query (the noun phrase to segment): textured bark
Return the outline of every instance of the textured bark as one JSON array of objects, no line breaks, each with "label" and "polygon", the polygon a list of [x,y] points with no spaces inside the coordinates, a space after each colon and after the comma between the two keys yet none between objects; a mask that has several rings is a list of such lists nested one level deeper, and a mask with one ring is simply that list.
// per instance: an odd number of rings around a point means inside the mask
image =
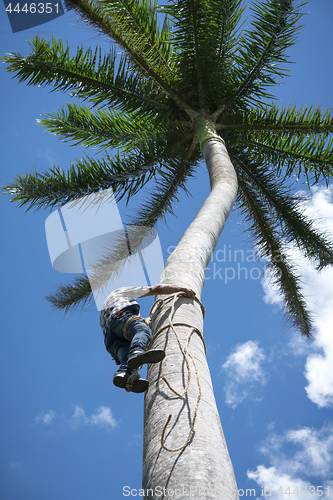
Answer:
[{"label": "textured bark", "polygon": [[[153,347],[166,349],[166,357],[161,364],[149,365],[148,374],[150,385],[145,397],[143,488],[147,499],[173,498],[182,499],[192,497],[201,500],[234,500],[238,498],[237,487],[214,396],[210,374],[206,359],[203,341],[195,331],[191,336],[188,349],[195,360],[195,367],[191,357],[187,357],[190,368],[190,383],[187,393],[181,398],[174,395],[162,377],[176,390],[182,393],[188,379],[188,369],[174,333],[171,329],[167,327],[154,340]],[[237,178],[223,141],[211,130],[205,128],[198,131],[211,183],[211,192],[191,225],[166,263],[160,282],[187,286],[195,290],[199,298],[203,289],[205,271],[227,218],[234,204],[237,192]],[[203,331],[203,316],[199,303],[181,296],[177,301],[172,322],[189,324]],[[166,451],[161,444],[163,430],[170,414],[171,419],[165,433],[165,447],[177,448],[186,442],[195,414],[199,391],[196,367],[198,371],[201,396],[193,432],[187,446],[176,452]],[[153,318],[153,334],[167,324],[172,300],[167,300]],[[190,328],[183,326],[175,326],[184,349]]]}]

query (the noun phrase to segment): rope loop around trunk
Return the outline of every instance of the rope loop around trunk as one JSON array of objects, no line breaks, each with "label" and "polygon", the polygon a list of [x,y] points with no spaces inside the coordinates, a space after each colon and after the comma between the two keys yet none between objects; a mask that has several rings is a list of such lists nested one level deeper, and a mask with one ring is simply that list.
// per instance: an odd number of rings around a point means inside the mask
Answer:
[{"label": "rope loop around trunk", "polygon": [[[188,379],[182,394],[172,388],[166,377],[161,377],[171,391],[179,398],[183,398],[187,392],[190,384],[191,376],[191,371],[188,356],[190,357],[193,363],[195,370],[198,388],[198,396],[190,430],[186,441],[180,446],[176,448],[170,448],[165,445],[165,436],[167,428],[172,418],[172,414],[169,414],[166,424],[164,426],[161,437],[161,445],[166,451],[173,452],[180,451],[186,447],[191,439],[195,424],[202,392],[198,368],[193,355],[189,352],[188,347],[191,337],[194,332],[198,334],[203,343],[204,349],[206,355],[206,344],[201,331],[194,326],[183,322],[173,322],[173,317],[175,310],[175,305],[178,298],[185,295],[182,291],[169,296],[164,299],[160,299],[154,303],[149,316],[146,320],[146,323],[150,326],[152,318],[163,305],[166,302],[173,299],[171,304],[170,311],[168,318],[168,324],[160,328],[154,335],[150,343],[151,344],[166,328],[171,328],[176,337],[179,348],[184,358],[188,373]],[[190,330],[186,338],[185,349],[183,347],[175,326],[185,326],[191,329]],[[195,297],[194,300],[199,303],[204,318],[205,315],[205,310],[203,305],[199,299]]]}]

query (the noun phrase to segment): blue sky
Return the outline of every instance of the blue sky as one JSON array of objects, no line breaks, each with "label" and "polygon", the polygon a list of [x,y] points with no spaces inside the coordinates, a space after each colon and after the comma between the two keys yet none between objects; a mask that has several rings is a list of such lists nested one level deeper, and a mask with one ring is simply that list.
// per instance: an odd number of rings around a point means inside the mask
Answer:
[{"label": "blue sky", "polygon": [[[68,277],[52,269],[45,237],[45,221],[50,212],[24,212],[2,195],[0,199],[2,218],[2,264],[1,402],[0,495],[3,500],[104,500],[110,498],[122,498],[125,485],[138,490],[141,486],[143,411],[143,397],[121,391],[111,384],[115,366],[104,347],[96,307],[64,315],[51,309],[44,297]],[[280,308],[278,294],[269,283],[264,273],[264,263],[251,261],[251,243],[241,218],[235,210],[231,215],[209,267],[202,300],[206,308],[205,335],[214,390],[239,489],[254,488],[259,499],[262,486],[272,489],[272,500],[289,497],[275,494],[280,486],[303,487],[311,494],[310,486],[330,488],[333,495],[333,430],[332,415],[333,393],[333,270],[327,269],[318,274],[291,248],[290,252],[297,261],[311,309],[316,316],[314,341],[310,342],[302,340],[299,333],[286,326]],[[53,136],[45,133],[36,123],[41,114],[57,110],[69,97],[43,88],[28,87],[14,80],[1,68],[2,153],[1,186],[16,176],[37,169],[43,172],[54,164],[66,167],[82,154],[82,150],[59,141]],[[329,0],[311,0],[305,8],[304,25],[297,44],[290,50],[291,75],[277,91],[280,104],[320,104],[325,109],[332,105],[332,33],[333,3]],[[83,43],[84,47],[105,43],[98,35],[80,25],[70,13],[37,28],[13,34],[2,5],[0,28],[1,53],[20,52],[26,56],[28,49],[27,41],[35,35],[63,37],[73,46]],[[203,167],[190,184],[191,198],[181,195],[175,211],[178,217],[168,217],[168,224],[157,227],[164,257],[178,241],[207,195],[210,186]],[[306,205],[307,212],[318,219],[318,226],[333,231],[333,190],[321,186],[310,191],[311,198]],[[146,299],[141,301],[143,315],[147,315],[153,301]],[[300,181],[294,189],[306,190]],[[121,203],[120,213],[127,214]]]}]

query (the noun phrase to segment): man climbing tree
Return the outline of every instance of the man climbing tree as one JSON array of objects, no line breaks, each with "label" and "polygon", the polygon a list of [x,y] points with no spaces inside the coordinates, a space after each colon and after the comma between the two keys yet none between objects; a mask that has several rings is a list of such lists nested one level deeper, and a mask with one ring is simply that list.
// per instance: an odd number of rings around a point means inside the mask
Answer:
[{"label": "man climbing tree", "polygon": [[161,349],[146,349],[152,338],[151,332],[144,319],[139,315],[140,305],[133,299],[155,295],[167,295],[182,292],[189,298],[195,298],[195,291],[184,287],[164,284],[147,287],[125,287],[119,288],[111,293],[104,303],[100,318],[100,324],[104,334],[104,342],[107,350],[120,367],[115,374],[113,380],[114,385],[121,388],[125,388],[128,392],[141,393],[148,389],[149,383],[147,379],[142,379],[138,373],[140,367],[144,364],[159,363],[165,356],[165,351]]},{"label": "man climbing tree", "polygon": [[[252,17],[247,27],[243,27],[244,4],[241,0],[170,0],[162,4],[154,0],[67,0],[67,4],[87,23],[115,44],[104,55],[102,49],[70,48],[61,40],[34,38],[30,43],[32,52],[27,57],[13,53],[4,58],[8,70],[30,85],[48,85],[88,104],[81,104],[73,100],[56,113],[44,116],[40,123],[61,139],[103,151],[105,156],[86,155],[69,168],[68,173],[56,165],[48,172],[19,176],[5,188],[15,201],[27,208],[53,208],[111,187],[117,201],[124,197],[129,201],[144,187],[149,191],[128,224],[152,228],[170,212],[181,190],[199,168],[207,168],[211,191],[193,221],[168,259],[159,284],[184,283],[196,292],[197,299],[201,298],[206,270],[225,224],[233,207],[240,209],[242,219],[254,238],[259,256],[267,260],[274,284],[278,284],[288,318],[307,337],[311,336],[311,320],[294,264],[285,251],[285,242],[291,242],[320,269],[333,263],[333,246],[302,210],[299,197],[291,189],[292,180],[300,178],[310,185],[323,181],[330,182],[333,176],[333,114],[318,107],[279,107],[272,103],[271,87],[280,84],[286,73],[287,53],[298,34],[302,3],[296,0],[252,0]],[[152,320],[153,349],[166,351],[162,374],[157,363],[148,366],[149,387],[145,395],[143,487],[152,491],[165,486],[174,490],[184,485],[180,498],[187,498],[187,486],[202,492],[197,498],[211,500],[234,500],[238,498],[237,486],[214,397],[203,338],[203,309],[197,301],[176,295],[173,304],[164,301]],[[62,287],[49,299],[56,308],[67,310],[86,302],[93,295],[88,277],[81,277]],[[133,254],[141,247],[142,240],[138,239]],[[105,272],[104,281],[109,282],[110,275]],[[197,375],[190,378],[190,369]]]}]

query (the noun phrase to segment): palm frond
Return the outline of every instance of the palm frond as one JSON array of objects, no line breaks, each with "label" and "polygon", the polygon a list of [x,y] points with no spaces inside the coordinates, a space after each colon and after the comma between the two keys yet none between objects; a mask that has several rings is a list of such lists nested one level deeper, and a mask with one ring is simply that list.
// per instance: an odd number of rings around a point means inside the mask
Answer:
[{"label": "palm frond", "polygon": [[173,86],[175,69],[172,54],[172,49],[170,41],[170,33],[167,20],[163,24],[161,37],[159,33],[156,10],[157,6],[156,1],[143,0],[67,0],[68,5],[76,10],[85,21],[109,36],[124,50],[128,64],[135,73],[140,73],[142,77],[149,77],[162,90],[177,103],[180,108],[187,111],[191,115],[192,111]]},{"label": "palm frond", "polygon": [[110,37],[125,51],[137,68],[143,69],[146,73],[161,81],[171,82],[173,78],[172,49],[170,42],[170,33],[165,22],[160,33],[158,26],[156,11],[156,1],[144,0],[66,0],[66,4],[80,14],[81,18],[92,26]]},{"label": "palm frond", "polygon": [[167,212],[172,213],[172,202],[177,200],[177,190],[186,188],[185,183],[188,178],[193,175],[193,169],[197,162],[199,153],[198,147],[199,139],[194,139],[191,145],[183,151],[182,155],[169,166],[169,171],[164,174],[161,180],[157,182],[155,191],[150,194],[148,199],[138,210],[136,215],[132,217],[127,225],[128,235],[120,235],[107,250],[103,249],[103,255],[89,271],[89,278],[85,276],[77,278],[73,282],[66,285],[61,285],[55,293],[47,297],[54,307],[66,311],[77,308],[81,303],[82,307],[91,300],[93,291],[103,289],[111,278],[121,270],[122,258],[128,251],[128,239],[129,237],[131,251],[134,255],[141,246],[145,238],[147,238],[157,221],[164,218]]},{"label": "palm frond", "polygon": [[4,193],[12,196],[11,201],[16,202],[27,209],[53,208],[102,190],[112,188],[114,195],[118,201],[124,197],[128,200],[133,196],[154,177],[158,174],[164,178],[168,177],[168,172],[173,170],[173,165],[179,165],[179,161],[183,162],[183,155],[186,150],[186,143],[193,137],[193,133],[186,135],[173,132],[164,141],[143,143],[133,152],[125,156],[119,152],[112,157],[106,152],[104,158],[99,160],[87,156],[76,161],[76,164],[72,164],[67,172],[59,167],[55,166],[47,172],[42,173],[36,172],[23,176],[19,175],[9,184],[2,188]]},{"label": "palm frond", "polygon": [[259,106],[255,108],[241,112],[230,114],[227,122],[217,123],[216,130],[238,130],[251,133],[252,131],[271,132],[278,132],[283,135],[309,135],[314,134],[327,135],[333,132],[333,114],[331,110],[321,111],[321,106],[305,106],[297,109],[296,105],[292,106],[286,106],[281,109],[274,104],[269,106]]},{"label": "palm frond", "polygon": [[258,196],[261,196],[262,203],[266,203],[274,214],[275,224],[279,228],[279,233],[286,242],[295,244],[303,253],[307,258],[315,260],[319,270],[328,265],[333,264],[333,246],[329,240],[315,228],[314,222],[305,216],[301,207],[304,200],[296,195],[292,195],[288,189],[280,186],[281,184],[274,174],[274,171],[269,171],[265,168],[251,161],[251,156],[243,154],[243,156],[239,155],[234,159],[235,163],[242,173],[251,182],[252,188],[256,190]]},{"label": "palm frond", "polygon": [[118,148],[128,152],[134,150],[144,143],[150,142],[157,142],[158,138],[161,144],[167,142],[166,135],[166,128],[164,125],[164,131],[161,123],[157,124],[150,118],[143,116],[140,112],[124,114],[118,111],[106,108],[101,108],[95,111],[91,111],[88,107],[69,103],[57,112],[52,114],[46,114],[38,121],[46,130],[67,142],[70,141],[77,145],[81,145],[87,147],[97,147],[99,152],[105,149],[114,148]]},{"label": "palm frond", "polygon": [[78,47],[75,55],[71,56],[69,52],[69,46],[64,46],[62,40],[57,41],[52,37],[51,41],[37,37],[28,42],[32,50],[30,55],[25,58],[21,54],[11,53],[3,58],[7,66],[6,70],[15,74],[19,81],[26,82],[27,86],[36,85],[52,85],[55,90],[72,93],[72,97],[78,97],[90,101],[95,105],[106,104],[116,107],[124,111],[134,111],[141,107],[147,112],[156,112],[156,108],[164,107],[159,95],[157,100],[153,98],[156,91],[152,85],[138,75],[128,71],[128,66],[124,58],[118,59],[115,50],[111,49],[109,53],[103,56],[100,48],[83,50],[83,47]]},{"label": "palm frond", "polygon": [[[246,7],[242,0],[226,0],[222,2],[217,2],[217,13],[221,16],[215,23],[218,27],[218,32],[212,36],[212,39],[217,38],[219,44],[216,53],[218,60],[211,58],[210,84],[207,80],[206,88],[209,87],[209,94],[207,88],[206,92],[216,105],[218,107],[231,95],[236,91],[235,83],[233,75],[234,57],[237,49],[238,39],[238,33],[242,25],[241,19]],[[219,87],[211,85],[213,79],[219,82]],[[215,55],[215,50],[211,52]]]},{"label": "palm frond", "polygon": [[301,293],[300,283],[300,279],[293,271],[293,266],[288,260],[279,236],[276,232],[270,213],[262,202],[255,189],[251,185],[249,181],[241,175],[238,176],[240,189],[239,194],[240,206],[244,215],[245,219],[249,224],[249,229],[253,235],[255,240],[259,255],[263,258],[267,258],[270,261],[268,267],[271,272],[273,284],[277,285],[280,291],[284,301],[284,305],[288,320],[301,331],[304,336],[311,337],[311,319],[306,307],[305,301]]},{"label": "palm frond", "polygon": [[[242,7],[242,0],[178,0],[168,5],[161,7],[161,11],[170,16],[172,24],[172,42],[178,49],[175,55],[175,62],[177,69],[177,89],[189,97],[187,102],[198,109],[209,102],[212,106],[216,98],[220,92],[230,92],[229,80],[231,73],[233,51],[237,39],[236,34],[244,7]],[[207,19],[211,20],[207,26]]]},{"label": "palm frond", "polygon": [[278,80],[286,76],[286,69],[280,66],[288,62],[285,52],[294,43],[300,27],[297,24],[301,16],[300,9],[304,4],[296,5],[295,0],[265,0],[254,3],[252,9],[253,13],[252,28],[244,32],[239,41],[239,52],[236,58],[235,76],[238,81],[237,90],[224,103],[223,109],[240,100],[255,104],[274,97],[265,90],[266,86],[276,85]]},{"label": "palm frond", "polygon": [[215,31],[207,33],[206,29],[206,36],[213,39],[211,43],[217,41],[217,54],[220,65],[224,66],[227,59],[230,64],[233,54],[239,38],[236,35],[241,26],[241,19],[246,7],[241,0],[224,0],[213,3],[208,1],[210,13],[213,17],[212,27]]},{"label": "palm frond", "polygon": [[[90,262],[90,266],[86,276],[81,276],[74,279],[72,283],[60,285],[56,291],[46,297],[53,307],[65,311],[74,310],[81,306],[82,308],[91,301],[93,297],[93,293],[99,294],[106,291],[111,279],[119,276],[123,269],[124,265],[134,258],[138,250],[145,247],[145,242],[153,230],[151,227],[143,226],[127,226],[126,231],[119,231],[118,234],[104,235],[103,241],[99,246],[94,248],[94,262]],[[129,241],[131,254],[129,256]]]},{"label": "palm frond", "polygon": [[87,156],[79,160],[69,168],[68,173],[59,167],[54,166],[49,172],[41,173],[36,172],[22,176],[18,176],[9,184],[3,187],[4,192],[12,196],[11,201],[18,202],[20,206],[24,206],[28,209],[53,208],[89,195],[100,190],[112,188],[119,201],[124,195],[128,197],[134,194],[146,184],[154,175],[159,159],[153,156],[145,155],[140,156],[136,155],[126,158],[119,156],[112,158],[106,153],[105,157],[101,160],[94,159]]},{"label": "palm frond", "polygon": [[139,208],[135,217],[130,220],[130,225],[147,226],[154,226],[158,220],[163,219],[167,213],[173,213],[172,203],[177,201],[177,192],[181,189],[188,193],[186,186],[186,182],[193,174],[194,168],[201,159],[200,152],[198,147],[199,139],[195,137],[190,145],[175,157],[169,164],[168,170],[164,172],[157,183],[154,191],[147,195],[146,200]]},{"label": "palm frond", "polygon": [[82,307],[89,302],[92,297],[92,291],[90,283],[86,276],[79,276],[74,279],[73,283],[68,284],[59,286],[56,292],[45,297],[51,304],[55,309],[63,310],[65,312],[69,311],[70,309],[74,310],[81,305]]},{"label": "palm frond", "polygon": [[333,139],[328,140],[325,135],[311,134],[313,135],[275,134],[261,134],[252,134],[252,138],[248,140],[248,147],[255,153],[254,158],[260,163],[267,165],[274,165],[275,170],[277,175],[287,178],[294,176],[300,177],[302,174],[305,175],[309,184],[318,182],[323,179],[327,181],[333,177]]}]

